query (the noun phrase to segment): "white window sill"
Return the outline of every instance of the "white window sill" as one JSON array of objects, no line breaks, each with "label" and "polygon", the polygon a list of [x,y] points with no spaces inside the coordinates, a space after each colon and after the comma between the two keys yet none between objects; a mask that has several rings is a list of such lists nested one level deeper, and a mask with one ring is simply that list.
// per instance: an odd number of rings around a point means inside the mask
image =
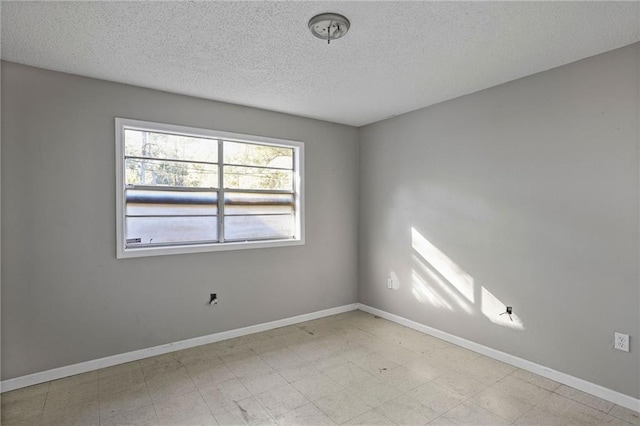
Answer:
[{"label": "white window sill", "polygon": [[281,247],[304,245],[305,243],[303,239],[291,239],[287,240],[271,240],[257,241],[235,242],[207,244],[198,244],[181,246],[159,247],[147,247],[119,249],[117,253],[117,258],[131,258],[194,253],[225,251],[251,249]]}]

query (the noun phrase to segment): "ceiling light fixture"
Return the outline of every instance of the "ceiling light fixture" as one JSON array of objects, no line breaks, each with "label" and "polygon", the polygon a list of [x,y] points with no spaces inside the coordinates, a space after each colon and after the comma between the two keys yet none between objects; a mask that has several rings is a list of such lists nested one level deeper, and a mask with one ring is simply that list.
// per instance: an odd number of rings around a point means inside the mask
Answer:
[{"label": "ceiling light fixture", "polygon": [[350,22],[345,16],[333,13],[324,13],[315,16],[309,20],[308,26],[312,34],[316,37],[325,40],[330,44],[330,41],[343,37],[348,31],[350,27]]}]

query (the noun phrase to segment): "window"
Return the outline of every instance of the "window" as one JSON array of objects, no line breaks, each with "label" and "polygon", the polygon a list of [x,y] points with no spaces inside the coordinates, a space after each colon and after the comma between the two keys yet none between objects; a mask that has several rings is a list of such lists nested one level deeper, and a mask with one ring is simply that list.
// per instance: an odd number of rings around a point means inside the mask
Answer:
[{"label": "window", "polygon": [[304,244],[303,221],[303,144],[298,142],[141,121],[116,118],[117,189],[117,258]]}]

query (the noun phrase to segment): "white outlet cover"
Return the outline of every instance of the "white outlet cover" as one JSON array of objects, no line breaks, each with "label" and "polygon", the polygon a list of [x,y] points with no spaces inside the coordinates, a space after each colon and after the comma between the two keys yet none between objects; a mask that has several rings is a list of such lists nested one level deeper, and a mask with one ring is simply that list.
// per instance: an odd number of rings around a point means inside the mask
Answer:
[{"label": "white outlet cover", "polygon": [[614,348],[620,350],[627,352],[629,352],[629,335],[617,332],[614,332]]}]

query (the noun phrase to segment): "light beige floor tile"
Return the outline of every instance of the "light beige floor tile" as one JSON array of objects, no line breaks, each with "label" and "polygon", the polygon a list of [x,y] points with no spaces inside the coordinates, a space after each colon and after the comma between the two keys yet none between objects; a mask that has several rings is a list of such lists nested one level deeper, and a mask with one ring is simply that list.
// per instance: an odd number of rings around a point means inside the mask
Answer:
[{"label": "light beige floor tile", "polygon": [[154,403],[160,400],[174,398],[178,396],[193,392],[197,389],[191,377],[187,374],[177,374],[170,377],[164,377],[146,381],[148,390],[152,400]]},{"label": "light beige floor tile", "polygon": [[342,391],[321,398],[314,402],[317,407],[336,423],[342,424],[359,416],[371,410],[373,408],[362,401],[352,393],[346,391]]},{"label": "light beige floor tile", "polygon": [[[428,341],[423,340],[418,336],[413,334],[405,333],[398,333],[397,335],[389,336],[384,337],[383,339],[388,341],[393,344],[413,352],[423,353],[428,352],[435,349],[428,344]],[[413,331],[412,329],[407,331]]]},{"label": "light beige floor tile", "polygon": [[560,383],[554,381],[532,373],[520,369],[516,369],[511,375],[511,376],[535,385],[546,390],[551,391],[555,391],[560,385]]},{"label": "light beige floor tile", "polygon": [[51,382],[48,391],[56,391],[71,387],[74,387],[80,384],[97,382],[98,376],[96,371],[92,371],[90,372],[84,373],[60,379]]},{"label": "light beige floor tile", "polygon": [[41,426],[91,426],[99,424],[99,411],[98,404],[95,400],[78,405],[68,406],[64,408],[53,410],[45,410],[41,418]]},{"label": "light beige floor tile", "polygon": [[117,392],[101,394],[99,398],[99,404],[101,417],[113,415],[118,412],[147,407],[152,405],[152,401],[148,390],[145,383],[143,383],[121,390]]},{"label": "light beige floor tile", "polygon": [[606,414],[603,424],[605,424],[608,426],[634,426],[633,424],[613,416],[607,415]]},{"label": "light beige floor tile", "polygon": [[430,352],[450,346],[450,344],[444,341],[431,336],[416,332],[419,335],[409,336],[402,336],[397,340],[398,345],[412,351],[423,353]]},{"label": "light beige floor tile", "polygon": [[324,371],[324,374],[329,377],[342,386],[346,387],[349,386],[353,386],[363,382],[374,378],[374,376],[354,364],[345,364]]},{"label": "light beige floor tile", "polygon": [[90,403],[97,403],[98,397],[98,386],[97,381],[91,381],[66,387],[53,391],[48,392],[44,410],[45,414],[48,411],[61,411],[73,407]]},{"label": "light beige floor tile", "polygon": [[361,382],[355,385],[347,386],[345,389],[352,394],[357,395],[359,399],[373,407],[377,407],[385,402],[398,396],[401,392],[384,381],[375,378]]},{"label": "light beige floor tile", "polygon": [[[297,325],[293,325],[281,327],[265,331],[265,332],[261,333],[270,338],[284,335],[298,331],[299,331],[299,327],[297,327],[301,324],[295,324]],[[303,324],[305,323],[300,323]]]},{"label": "light beige floor tile", "polygon": [[454,345],[450,345],[448,346],[425,354],[426,357],[433,357],[452,364],[451,366],[466,362],[483,357],[483,355],[473,351]]},{"label": "light beige floor tile", "polygon": [[240,378],[240,380],[245,387],[251,394],[256,395],[274,388],[280,387],[289,383],[275,371],[264,373],[260,372],[251,374]]},{"label": "light beige floor tile", "polygon": [[220,425],[268,425],[277,424],[253,396],[226,406],[221,409],[214,411],[214,417]]},{"label": "light beige floor tile", "polygon": [[304,359],[308,361],[311,359],[316,359],[319,353],[322,354],[323,352],[326,356],[327,351],[322,344],[316,341],[312,341],[306,340],[306,341],[298,343],[291,344],[287,347],[294,352],[299,356]]},{"label": "light beige floor tile", "polygon": [[378,317],[374,317],[374,320],[367,319],[358,323],[357,322],[357,327],[377,336],[382,335],[393,335],[403,328],[402,327],[392,322]]},{"label": "light beige floor tile", "polygon": [[247,348],[248,336],[241,336],[243,337],[234,338],[221,341],[214,344],[217,351],[221,354],[240,350],[244,348]]},{"label": "light beige floor tile", "polygon": [[370,425],[395,425],[392,421],[384,416],[380,413],[374,410],[371,410],[366,413],[351,420],[345,423],[345,425],[361,425],[365,426]]},{"label": "light beige floor tile", "polygon": [[141,384],[145,385],[145,380],[142,369],[132,369],[134,368],[120,372],[120,373],[103,376],[98,379],[98,383],[99,395],[118,392]]},{"label": "light beige floor tile", "polygon": [[303,344],[312,340],[315,337],[307,333],[299,329],[295,331],[290,333],[275,337],[273,338],[280,343],[282,347],[288,347],[294,345]]},{"label": "light beige floor tile", "polygon": [[339,351],[338,349],[329,347],[320,342],[316,341],[310,341],[305,343],[288,347],[293,351],[299,356],[308,362],[312,363],[312,364],[321,359],[332,356],[337,356]]},{"label": "light beige floor tile", "polygon": [[412,390],[407,393],[410,396],[421,402],[423,404],[439,415],[449,410],[462,402],[467,398],[452,391],[430,382]]},{"label": "light beige floor tile", "polygon": [[615,404],[611,402],[607,401],[573,388],[569,387],[565,385],[561,385],[554,391],[558,394],[603,412],[607,413],[613,408]]},{"label": "light beige floor tile", "polygon": [[400,366],[401,365],[384,357],[377,353],[373,352],[354,360],[353,363],[369,373],[374,375],[378,375],[386,371]]},{"label": "light beige floor tile", "polygon": [[291,385],[286,385],[282,387],[275,388],[257,395],[256,398],[265,410],[274,418],[281,416],[288,412],[305,405],[309,403],[310,401],[300,393]]},{"label": "light beige floor tile", "polygon": [[353,363],[365,357],[370,354],[374,353],[372,348],[368,345],[363,343],[364,344],[354,344],[346,345],[341,348],[338,353],[341,357]]},{"label": "light beige floor tile", "polygon": [[155,426],[159,424],[154,407],[150,405],[147,406],[130,410],[116,412],[109,415],[104,415],[102,411],[100,411],[100,426]]},{"label": "light beige floor tile", "polygon": [[179,374],[185,370],[185,366],[180,362],[172,358],[166,358],[155,363],[144,364],[142,368],[146,380],[160,380],[163,378],[168,378]]},{"label": "light beige floor tile", "polygon": [[225,364],[233,373],[236,377],[240,377],[245,376],[256,373],[265,373],[273,370],[269,365],[258,356],[254,354],[254,356],[237,360],[225,362]]},{"label": "light beige floor tile", "polygon": [[184,362],[189,360],[207,358],[219,358],[216,351],[205,350],[204,348],[209,345],[199,346],[189,348],[174,352],[173,355],[174,359],[180,362]]},{"label": "light beige floor tile", "polygon": [[211,356],[207,355],[204,356],[195,354],[194,355],[186,357],[181,358],[179,361],[182,365],[188,369],[201,369],[212,368],[225,365],[223,361],[215,355]]},{"label": "light beige floor tile", "polygon": [[330,369],[350,364],[350,362],[344,358],[338,355],[331,355],[324,357],[320,358],[314,361],[312,364],[315,368],[322,372],[324,372]]},{"label": "light beige floor tile", "polygon": [[288,412],[276,419],[277,423],[282,426],[332,426],[336,424],[314,405],[310,403],[296,409]]},{"label": "light beige floor tile", "polygon": [[156,373],[150,376],[145,375],[145,381],[151,385],[155,383],[159,383],[190,377],[188,371],[185,367],[180,364],[180,367],[176,368],[169,369],[161,371],[156,371]]},{"label": "light beige floor tile", "polygon": [[97,371],[98,376],[98,380],[106,378],[114,375],[118,375],[126,372],[138,370],[138,371],[142,372],[142,367],[138,361],[130,362],[109,367],[101,369]]},{"label": "light beige floor tile", "polygon": [[201,394],[206,403],[213,412],[218,409],[235,402],[243,400],[251,396],[249,392],[239,380],[235,379],[231,379],[231,380],[214,385],[210,387],[200,389]]},{"label": "light beige floor tile", "polygon": [[285,366],[280,367],[276,369],[279,374],[286,380],[290,383],[300,380],[304,378],[317,375],[320,371],[313,366],[313,365],[303,360],[291,363]]},{"label": "light beige floor tile", "polygon": [[404,364],[406,368],[422,376],[432,380],[445,374],[451,371],[440,362],[435,359],[428,358],[423,356]]},{"label": "light beige floor tile", "polygon": [[398,364],[405,364],[419,358],[421,355],[421,353],[412,351],[399,346],[389,345],[383,342],[374,347],[374,352]]},{"label": "light beige floor tile", "polygon": [[537,407],[535,407],[526,413],[514,423],[514,425],[523,426],[579,426],[579,423],[572,422],[568,419],[548,412]]},{"label": "light beige floor tile", "polygon": [[452,368],[458,372],[473,378],[488,385],[492,384],[505,377],[515,371],[517,368],[510,365],[484,356],[482,356],[456,365]]},{"label": "light beige floor tile", "polygon": [[259,355],[273,351],[283,347],[277,339],[266,338],[261,340],[249,343],[249,347],[254,353]]},{"label": "light beige floor tile", "polygon": [[380,405],[376,410],[383,415],[396,424],[409,426],[416,425],[424,425],[437,417],[437,414],[419,401],[407,395],[401,395]]},{"label": "light beige floor tile", "polygon": [[468,398],[480,392],[485,389],[487,385],[468,376],[455,372],[450,372],[433,380],[432,383],[448,389]]},{"label": "light beige floor tile", "polygon": [[402,392],[406,392],[430,381],[428,377],[409,369],[403,365],[395,368],[383,371],[378,377],[389,384]]},{"label": "light beige floor tile", "polygon": [[213,367],[205,367],[201,365],[196,366],[190,366],[186,368],[195,385],[199,388],[209,387],[215,384],[224,382],[235,378],[235,375],[224,365],[220,365]]},{"label": "light beige floor tile", "polygon": [[260,358],[264,361],[271,367],[275,369],[282,368],[292,364],[298,363],[304,360],[294,352],[287,348],[280,347],[276,349],[262,354],[261,353]]},{"label": "light beige floor tile", "polygon": [[176,359],[176,352],[170,352],[165,354],[149,357],[138,361],[143,369],[151,367],[169,363],[173,363]]},{"label": "light beige floor tile", "polygon": [[589,425],[599,425],[605,423],[606,414],[602,412],[554,393],[553,392],[538,404],[537,407],[559,416],[563,417],[572,422],[576,422],[580,424]]},{"label": "light beige floor tile", "polygon": [[2,420],[0,424],[3,426],[32,426],[41,424],[41,420],[42,414],[37,415],[28,419],[17,420],[19,419],[9,420]]},{"label": "light beige floor tile", "polygon": [[490,387],[513,396],[527,403],[534,405],[550,394],[550,391],[546,390],[528,382],[518,379],[510,375],[491,385]]},{"label": "light beige floor tile", "polygon": [[250,349],[247,345],[235,347],[220,351],[219,351],[218,355],[225,363],[229,363],[241,361],[257,356],[257,354]]},{"label": "light beige floor tile", "polygon": [[177,423],[183,420],[201,416],[205,416],[211,412],[198,391],[194,391],[174,398],[164,399],[154,403],[155,410],[160,424],[168,424]]},{"label": "light beige floor tile", "polygon": [[457,425],[462,426],[479,426],[483,425],[490,426],[506,426],[511,424],[512,422],[504,419],[474,404],[467,402],[463,402],[463,403],[446,412],[443,416]]},{"label": "light beige floor tile", "polygon": [[319,374],[294,382],[292,385],[304,396],[311,401],[314,401],[321,398],[344,390],[345,389],[332,379],[323,374]]},{"label": "light beige floor tile", "polygon": [[46,394],[49,390],[50,382],[43,383],[3,393],[1,395],[2,404],[4,404],[22,399],[30,398],[34,396],[42,394]]},{"label": "light beige floor tile", "polygon": [[328,336],[328,339],[333,339],[336,343],[342,340],[340,346],[344,347],[344,345],[351,343],[358,344],[367,341],[375,337],[369,333],[359,329],[351,327],[345,322],[343,326],[347,328],[342,329],[337,333],[333,335]]},{"label": "light beige floor tile", "polygon": [[452,422],[444,417],[440,417],[428,423],[429,426],[457,426]]},{"label": "light beige floor tile", "polygon": [[33,394],[27,397],[28,393],[24,392],[22,396],[17,399],[6,401],[3,397],[0,413],[0,417],[1,423],[12,421],[15,422],[28,419],[31,419],[42,414],[45,406],[45,402],[47,397],[47,393]]},{"label": "light beige floor tile", "polygon": [[615,405],[609,413],[610,415],[628,422],[634,425],[640,425],[640,414],[636,411],[631,410],[627,408],[617,405]]},{"label": "light beige floor tile", "polygon": [[472,397],[469,401],[503,418],[512,422],[516,420],[533,407],[533,406],[513,396],[493,388],[487,388],[478,394]]},{"label": "light beige floor tile", "polygon": [[174,420],[167,422],[159,422],[160,426],[217,426],[218,424],[214,417],[211,413],[206,413],[178,420]]}]

